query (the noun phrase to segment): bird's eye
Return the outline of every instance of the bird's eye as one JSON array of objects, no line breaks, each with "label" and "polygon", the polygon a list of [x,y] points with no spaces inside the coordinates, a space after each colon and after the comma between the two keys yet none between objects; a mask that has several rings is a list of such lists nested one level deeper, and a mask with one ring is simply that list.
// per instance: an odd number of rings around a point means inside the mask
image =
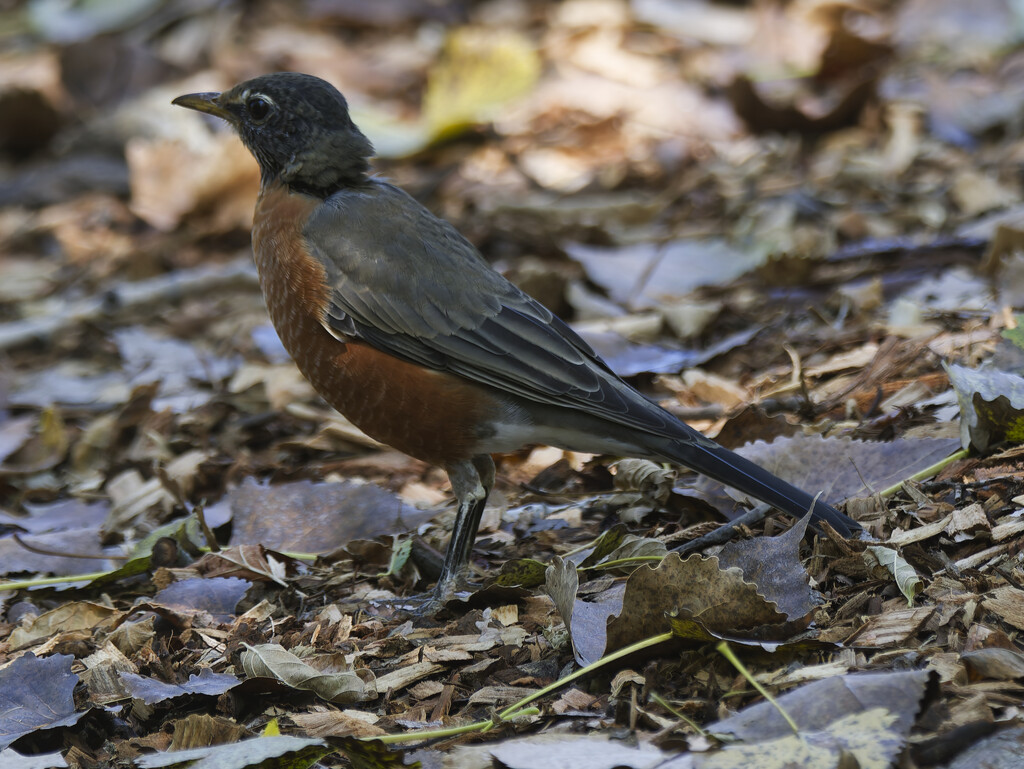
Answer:
[{"label": "bird's eye", "polygon": [[246,101],[246,109],[250,117],[253,121],[258,123],[264,121],[270,113],[271,109],[271,104],[267,99],[260,96],[253,96]]}]

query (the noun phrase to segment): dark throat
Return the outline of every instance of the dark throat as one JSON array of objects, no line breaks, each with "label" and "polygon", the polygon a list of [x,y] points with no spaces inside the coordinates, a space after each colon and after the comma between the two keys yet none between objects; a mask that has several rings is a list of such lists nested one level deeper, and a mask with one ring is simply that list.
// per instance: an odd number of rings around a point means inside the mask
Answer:
[{"label": "dark throat", "polygon": [[370,158],[373,153],[372,145],[361,132],[353,127],[349,130],[319,134],[297,151],[282,154],[275,162],[265,162],[258,157],[265,183],[276,176],[292,190],[326,199],[338,190],[365,185],[370,169]]}]

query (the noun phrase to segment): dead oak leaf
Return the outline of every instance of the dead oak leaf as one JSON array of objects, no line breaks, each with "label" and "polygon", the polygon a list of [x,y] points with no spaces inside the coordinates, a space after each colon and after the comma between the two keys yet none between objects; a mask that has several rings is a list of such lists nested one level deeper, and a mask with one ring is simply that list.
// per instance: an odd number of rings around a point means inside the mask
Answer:
[{"label": "dead oak leaf", "polygon": [[684,560],[674,553],[666,557],[658,567],[641,566],[629,576],[623,595],[622,612],[607,624],[607,650],[614,650],[669,629],[669,620],[691,620],[713,635],[743,636],[746,631],[785,623],[788,618],[760,593],[757,586],[745,579],[741,570],[735,567],[722,568],[719,558],[693,555]]}]

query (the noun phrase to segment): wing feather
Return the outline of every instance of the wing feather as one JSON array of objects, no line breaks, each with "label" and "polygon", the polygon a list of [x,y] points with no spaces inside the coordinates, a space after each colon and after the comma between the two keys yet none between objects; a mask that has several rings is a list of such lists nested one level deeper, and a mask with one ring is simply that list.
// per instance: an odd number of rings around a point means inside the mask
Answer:
[{"label": "wing feather", "polygon": [[375,179],[367,187],[340,191],[322,204],[303,231],[310,251],[325,266],[331,287],[330,302],[322,322],[335,335],[359,339],[389,354],[437,370],[446,371],[532,401],[582,410],[624,424],[679,438],[681,424],[621,381],[580,337],[548,310],[491,269],[477,250],[448,223],[440,220],[399,189]]}]

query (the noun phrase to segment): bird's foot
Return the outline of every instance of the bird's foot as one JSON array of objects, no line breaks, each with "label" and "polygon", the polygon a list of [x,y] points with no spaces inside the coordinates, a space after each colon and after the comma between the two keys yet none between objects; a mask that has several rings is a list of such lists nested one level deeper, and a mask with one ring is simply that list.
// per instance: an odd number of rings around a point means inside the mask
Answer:
[{"label": "bird's foot", "polygon": [[411,618],[421,618],[432,617],[455,601],[465,602],[479,586],[470,583],[463,577],[439,581],[433,589],[425,593],[402,597],[371,600],[370,605],[376,609],[385,611],[392,616],[407,616]]}]

